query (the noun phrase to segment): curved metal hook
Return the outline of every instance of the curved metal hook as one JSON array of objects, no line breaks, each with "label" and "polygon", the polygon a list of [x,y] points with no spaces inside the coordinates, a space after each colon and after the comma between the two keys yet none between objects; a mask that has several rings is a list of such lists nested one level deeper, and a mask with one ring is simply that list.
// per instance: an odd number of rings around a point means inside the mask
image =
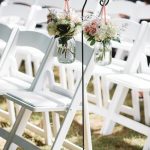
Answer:
[{"label": "curved metal hook", "polygon": [[105,3],[105,7],[109,2],[109,0],[100,0],[99,3],[102,7]]}]

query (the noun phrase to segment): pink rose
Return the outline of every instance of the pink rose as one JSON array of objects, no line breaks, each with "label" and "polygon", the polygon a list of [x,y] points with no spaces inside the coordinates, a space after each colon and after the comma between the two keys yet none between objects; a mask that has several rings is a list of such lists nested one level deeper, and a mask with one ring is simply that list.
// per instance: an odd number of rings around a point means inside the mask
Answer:
[{"label": "pink rose", "polygon": [[97,26],[97,24],[92,24],[91,26],[92,28],[96,28]]},{"label": "pink rose", "polygon": [[90,27],[89,26],[85,26],[84,31],[84,32],[88,33],[90,31]]},{"label": "pink rose", "polygon": [[93,36],[96,34],[97,30],[97,28],[92,28],[91,26],[89,33],[92,37]]},{"label": "pink rose", "polygon": [[94,19],[94,21],[92,21],[91,25],[93,26],[97,25],[97,23]]}]

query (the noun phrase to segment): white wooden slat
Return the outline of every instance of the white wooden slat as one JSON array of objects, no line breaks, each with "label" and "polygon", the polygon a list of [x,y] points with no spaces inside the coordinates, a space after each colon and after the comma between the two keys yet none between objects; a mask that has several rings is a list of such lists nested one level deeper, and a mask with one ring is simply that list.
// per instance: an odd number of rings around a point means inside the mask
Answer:
[{"label": "white wooden slat", "polygon": [[138,77],[136,74],[134,77],[134,74],[121,74],[117,75],[117,74],[115,75],[108,75],[107,78],[114,83],[123,85],[130,88],[135,90],[138,91],[144,90],[145,91],[149,91],[150,89],[150,82],[148,82],[148,81]]}]

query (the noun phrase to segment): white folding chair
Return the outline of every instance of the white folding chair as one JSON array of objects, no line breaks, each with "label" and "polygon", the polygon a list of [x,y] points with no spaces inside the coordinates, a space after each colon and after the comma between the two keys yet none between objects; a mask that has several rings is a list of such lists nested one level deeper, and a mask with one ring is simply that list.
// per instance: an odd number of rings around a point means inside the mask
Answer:
[{"label": "white folding chair", "polygon": [[[17,29],[16,28],[12,29],[5,25],[1,23],[0,24],[0,46],[1,44],[0,53],[0,71],[1,73],[4,62],[7,60],[7,54],[9,51],[9,47],[10,49],[11,44],[13,41],[16,35],[17,31]],[[8,109],[8,112],[1,109],[0,110],[0,115],[5,118],[8,118],[9,119],[11,124],[12,124],[14,118],[14,114],[11,112],[13,112],[13,108],[12,108],[10,103],[8,101],[7,105]]]},{"label": "white folding chair", "polygon": [[[81,99],[82,95],[82,79],[81,81],[82,74],[80,74],[80,76],[76,82],[76,87],[73,93],[63,88],[56,86],[54,82],[54,78],[53,74],[50,69],[50,68],[53,64],[53,60],[56,52],[55,47],[55,43],[54,46],[52,50],[50,50],[49,54],[46,55],[44,60],[42,62],[38,71],[37,75],[32,83],[32,84],[29,91],[24,91],[20,92],[14,91],[11,92],[6,94],[6,97],[13,101],[22,106],[22,108],[18,116],[15,124],[10,133],[10,134],[5,131],[1,128],[1,133],[5,133],[6,136],[0,135],[7,140],[6,145],[5,143],[4,149],[10,149],[12,150],[16,148],[16,146],[10,143],[14,143],[23,148],[27,149],[39,149],[25,141],[20,137],[22,134],[25,127],[26,123],[30,116],[32,111],[39,112],[49,112],[47,111],[59,113],[60,112],[66,112],[67,110],[66,116],[64,120],[64,122],[59,131],[53,146],[52,149],[55,150],[60,150],[63,143],[70,126],[73,120],[75,114],[78,109],[80,110]],[[93,51],[90,47],[84,44],[84,69],[85,81],[84,86],[86,87],[87,84],[92,72],[92,70],[94,63],[93,56],[92,58]],[[81,43],[77,41],[76,44],[76,63],[81,66]],[[79,146],[71,145],[67,143],[68,148],[81,149]],[[91,149],[91,143],[88,143],[90,147],[86,149],[90,150]],[[56,129],[57,125],[57,124],[53,125]]]},{"label": "white folding chair", "polygon": [[[4,62],[3,63],[2,67],[1,65],[0,78],[0,83],[1,85],[0,90],[1,94],[2,94],[10,90],[12,90],[17,89],[15,90],[27,89],[29,88],[31,83],[33,79],[34,78],[30,76],[25,74],[25,73],[19,71],[17,65],[16,59],[15,56],[18,51],[25,50],[29,52],[31,51],[29,50],[35,51],[39,53],[39,50],[42,55],[42,57],[50,46],[51,42],[51,38],[50,37],[38,32],[32,31],[19,31],[15,37],[12,41],[12,43],[9,47],[9,49]],[[42,129],[37,127],[30,123],[28,123],[28,128],[31,129],[42,136],[44,136],[46,140],[46,142],[48,145],[50,141],[48,137],[47,139],[47,136],[49,133],[46,128],[49,128],[48,127],[48,122],[46,127],[45,126],[43,131]],[[15,121],[14,104],[10,102],[7,104],[11,105],[7,108],[10,109],[11,115],[11,123],[13,124]],[[48,117],[44,118],[44,122],[49,118],[48,115],[48,114],[43,115]]]},{"label": "white folding chair", "polygon": [[139,56],[136,61],[137,62],[133,61],[131,60],[130,64],[132,67],[135,63],[140,62],[142,63],[140,64],[145,66],[143,67],[146,68],[143,73],[135,73],[135,68],[133,71],[130,67],[128,70],[128,74],[123,74],[109,75],[105,76],[105,80],[108,81],[110,81],[118,85],[113,96],[112,101],[112,102],[109,109],[108,110],[108,114],[111,113],[112,115],[106,119],[103,129],[103,130],[106,134],[110,134],[116,122],[117,123],[118,123],[133,130],[145,135],[148,136],[148,137],[144,146],[144,150],[146,150],[150,149],[150,145],[149,141],[150,139],[150,135],[149,137],[150,130],[149,126],[144,125],[138,122],[132,120],[128,118],[118,114],[120,110],[120,103],[121,105],[124,101],[125,97],[126,97],[129,90],[130,88],[135,94],[135,99],[136,97],[138,92],[141,91],[143,92],[144,105],[144,109],[145,119],[146,124],[150,124],[150,113],[149,109],[150,105],[149,101],[150,95],[149,96],[150,88],[150,83],[149,68],[147,64],[147,60],[146,56],[147,54],[149,55],[150,54],[146,52],[144,53],[145,48],[148,43],[149,46],[150,28],[150,23],[145,33],[145,37],[143,36],[144,43],[144,47],[141,47],[143,51],[142,53],[137,52]]},{"label": "white folding chair", "polygon": [[[128,36],[130,32],[130,36],[131,40],[133,37],[134,42],[129,54],[128,57],[127,61],[125,62],[124,69],[119,73],[127,73],[132,71],[136,72],[138,68],[138,63],[137,58],[142,50],[143,43],[142,45],[142,43],[145,31],[147,24],[148,23],[144,22],[141,24],[143,25],[137,24],[137,27],[136,24],[134,25],[135,22],[129,21],[130,22],[127,26],[127,23],[124,28],[122,29],[126,31],[127,34],[125,35]],[[127,106],[123,107],[121,105],[120,111],[130,115],[134,117],[135,120],[140,121],[140,116],[139,101],[133,97],[135,96],[133,91],[131,91],[132,97],[132,108]],[[106,108],[107,108],[109,103],[112,104],[108,101],[110,100],[108,83],[110,83],[111,82],[106,82],[106,80],[103,80],[103,76],[107,75],[106,74],[102,76],[103,100],[104,103]],[[106,133],[102,131],[102,133],[103,133],[105,134]],[[115,72],[118,73],[120,72]],[[123,32],[125,31],[121,31]]]},{"label": "white folding chair", "polygon": [[137,12],[137,9],[136,4],[130,1],[122,0],[118,0],[114,1],[111,1],[108,5],[106,9],[107,9],[107,13],[111,18],[118,17],[119,17],[119,14],[126,15],[128,15],[125,17],[129,17],[129,18],[134,20],[135,16]]},{"label": "white folding chair", "polygon": [[[106,84],[101,77],[106,75],[108,74],[112,74],[126,72],[126,68],[130,67],[129,60],[125,61],[121,59],[113,58],[111,64],[107,66],[100,66],[96,65],[96,68],[93,73],[93,78],[92,82],[93,84],[93,88],[94,88],[92,92],[87,92],[87,94],[89,102],[90,107],[89,108],[90,112],[97,114],[99,114],[99,109],[103,108],[107,108],[110,102],[107,97],[109,97],[109,91],[110,83],[109,85],[107,81]],[[141,31],[142,33],[146,25],[146,23],[142,23],[142,25],[136,22],[126,19],[119,18],[115,19],[112,19],[112,21],[117,27],[120,31],[120,38],[121,42],[112,41],[112,46],[115,48],[119,48],[119,50],[125,50],[129,51],[129,56],[131,51],[136,51],[135,46],[135,45],[140,44],[140,40],[138,40],[137,36],[141,36]],[[140,119],[139,101],[135,99],[134,100],[134,95],[132,91],[132,107],[128,106],[125,105],[121,106],[121,112],[133,116],[135,120],[139,121]],[[67,70],[67,78],[68,88],[71,90],[75,89],[74,88],[74,83],[76,74],[76,70],[73,68]],[[106,93],[103,89],[107,88],[108,91]],[[79,74],[78,71],[77,74]]]},{"label": "white folding chair", "polygon": [[[40,8],[42,9],[38,9],[38,10],[34,15],[31,22],[30,27],[30,28],[28,29],[33,30],[46,34],[48,34],[47,29],[47,16],[49,12],[50,11],[46,8]],[[38,53],[32,52],[33,53],[30,55],[34,55],[34,57],[30,57],[34,59],[29,60],[28,58],[28,66],[26,66],[28,72],[26,73],[28,74],[32,76],[33,76],[32,67],[32,62],[33,64],[33,65],[38,66],[39,66],[39,65],[41,61],[42,55],[40,58]],[[67,86],[65,71],[65,67],[61,64],[57,62],[56,63],[55,61],[54,66],[57,66],[59,70],[59,74],[60,82],[61,86],[65,87]],[[19,63],[18,64],[20,67],[21,61],[22,59],[26,59],[22,57],[25,57],[29,55],[29,54],[24,54],[27,52],[22,52],[21,58],[19,53],[19,55],[17,55]],[[36,28],[36,25],[41,25],[41,28]],[[34,71],[35,72],[37,71],[36,67]],[[61,8],[60,11],[62,11]],[[37,58],[36,56],[37,54]]]}]

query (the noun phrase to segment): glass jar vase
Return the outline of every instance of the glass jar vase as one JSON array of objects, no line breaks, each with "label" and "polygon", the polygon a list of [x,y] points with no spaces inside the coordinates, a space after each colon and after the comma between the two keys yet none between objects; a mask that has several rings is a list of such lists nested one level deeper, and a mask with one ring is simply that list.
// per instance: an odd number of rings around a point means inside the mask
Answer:
[{"label": "glass jar vase", "polygon": [[59,37],[57,40],[57,58],[60,63],[64,63],[68,64],[66,63],[71,63],[75,61],[75,42],[74,38],[70,37]]},{"label": "glass jar vase", "polygon": [[94,49],[95,53],[94,57],[95,63],[97,63],[99,65],[106,66],[104,65],[109,65],[111,63],[112,57],[112,47],[110,42],[96,42]]}]

